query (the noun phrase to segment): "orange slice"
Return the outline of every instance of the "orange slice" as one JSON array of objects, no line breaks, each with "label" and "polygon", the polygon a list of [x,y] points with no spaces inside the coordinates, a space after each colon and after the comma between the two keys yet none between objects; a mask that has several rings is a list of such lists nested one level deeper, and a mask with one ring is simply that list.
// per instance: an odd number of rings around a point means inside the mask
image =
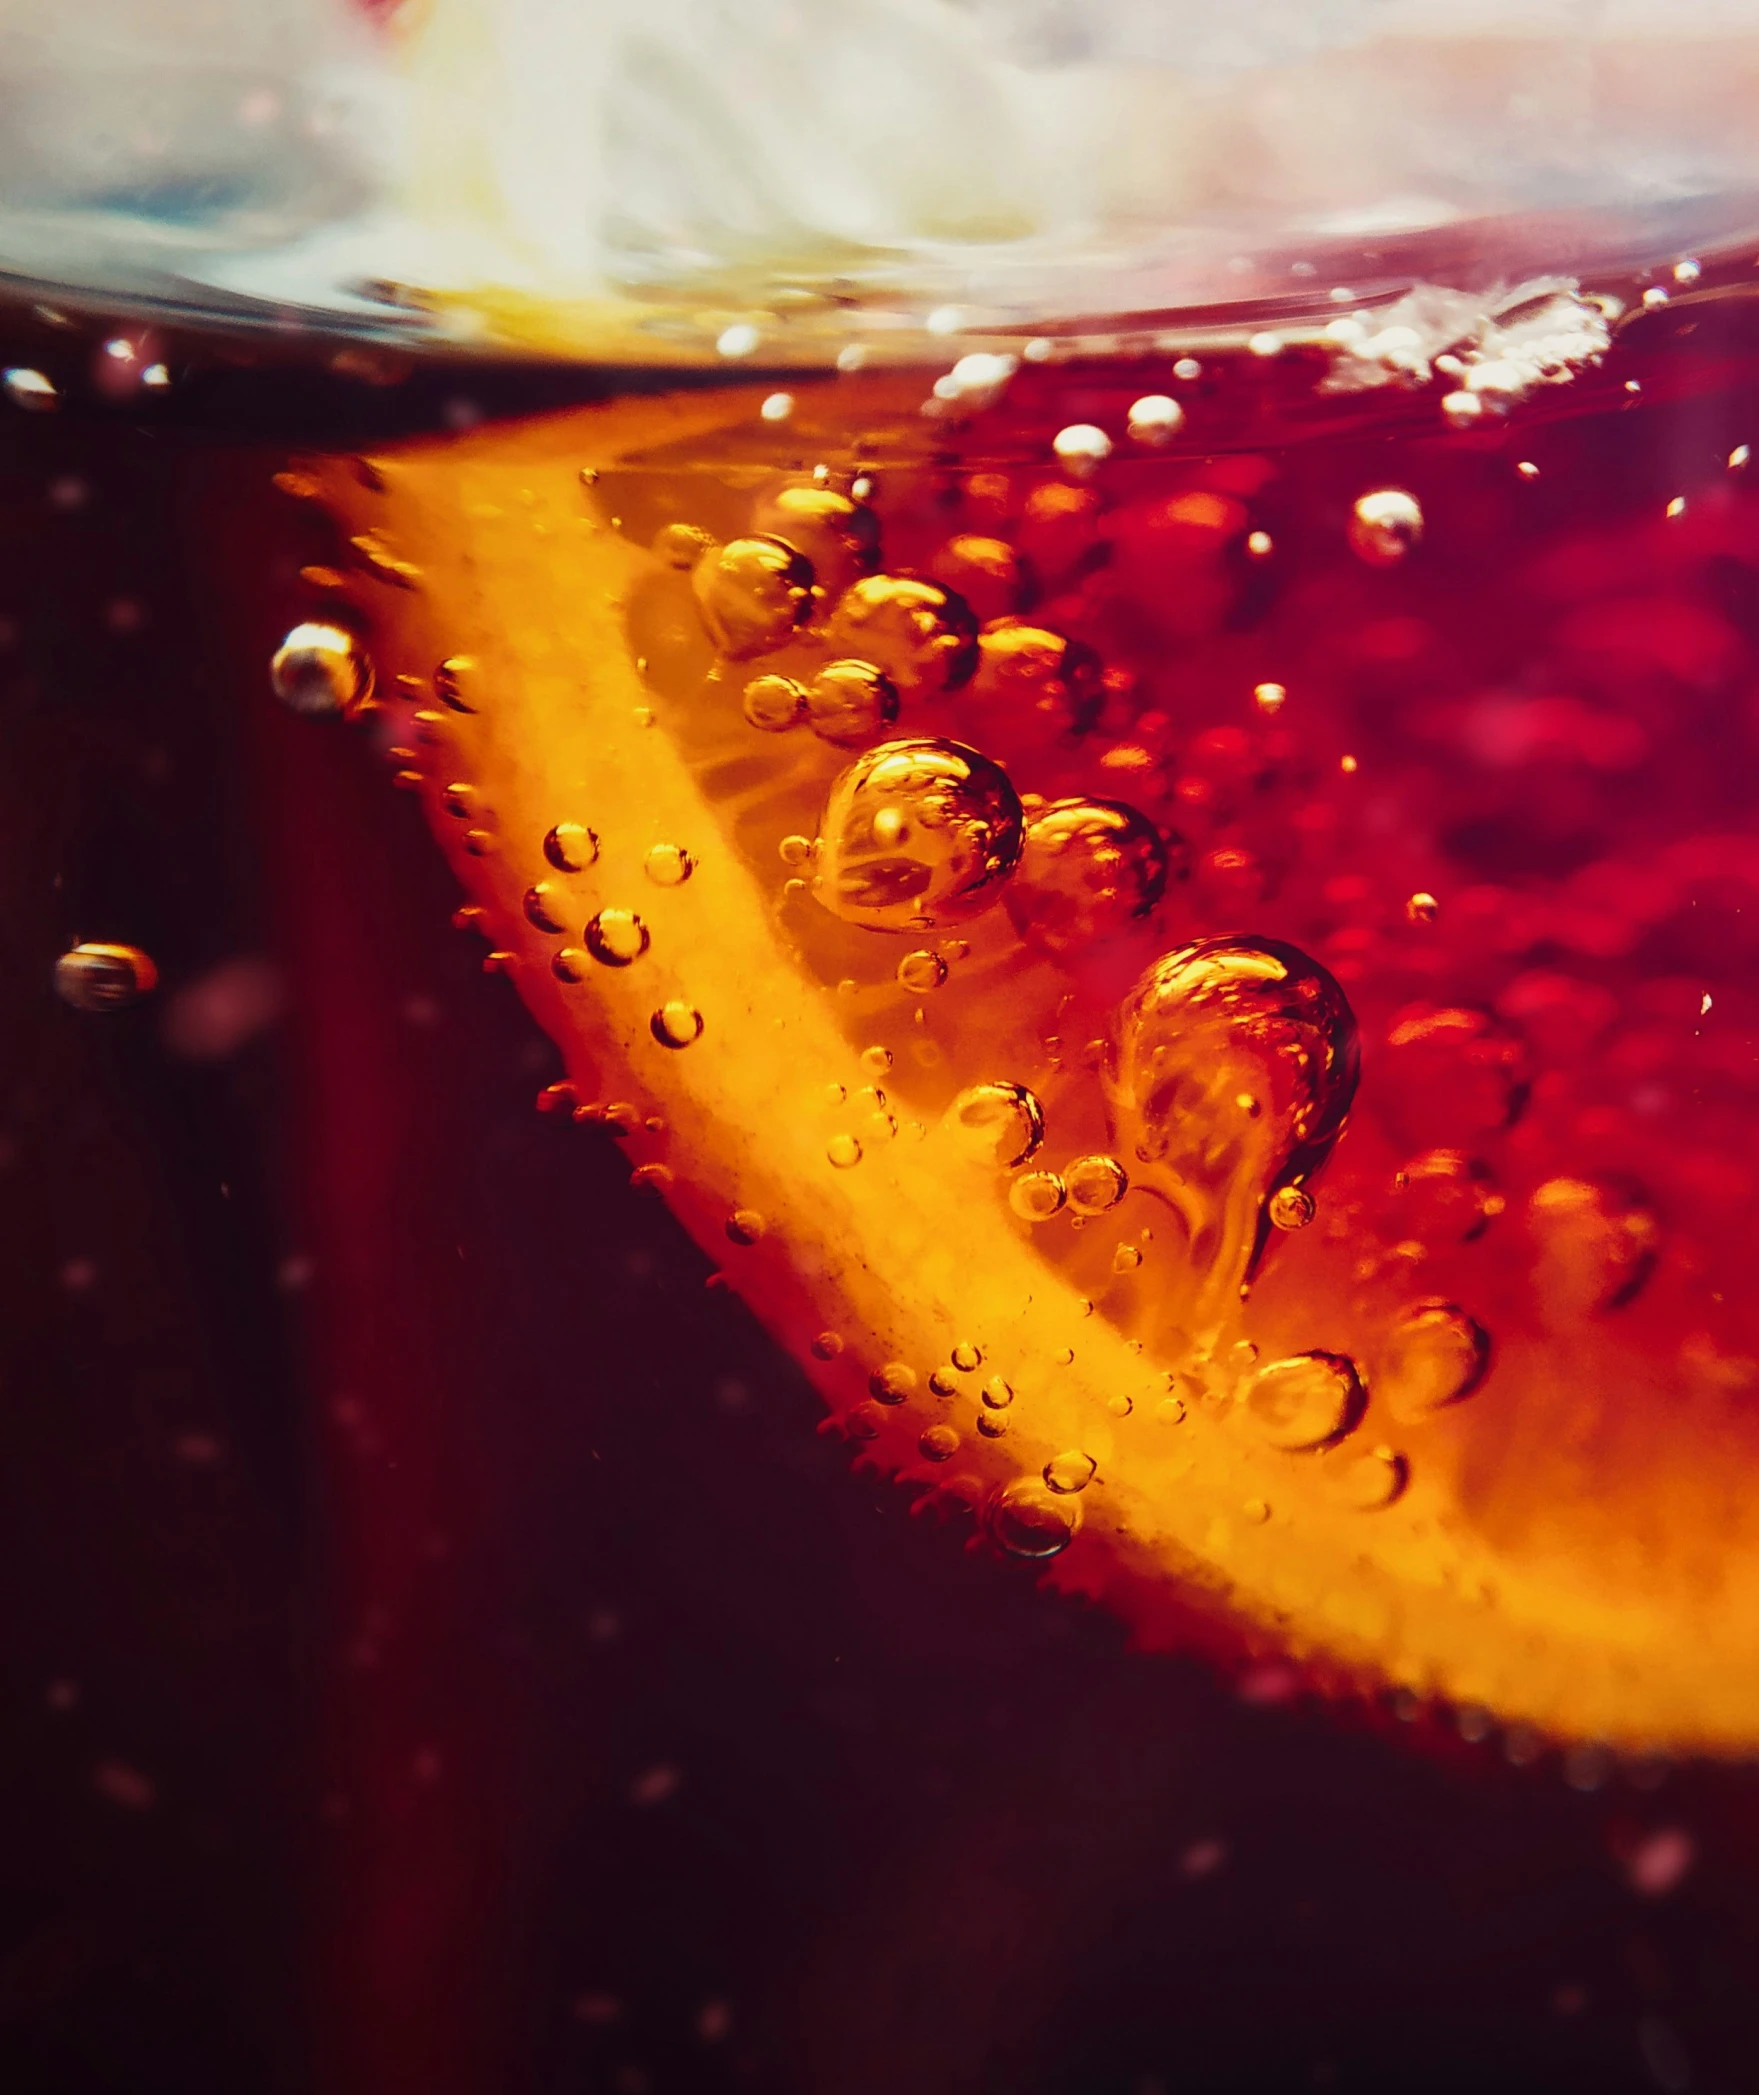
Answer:
[{"label": "orange slice", "polygon": [[[288,483],[333,518],[349,580],[326,614],[365,635],[374,695],[339,686],[426,808],[490,952],[566,1059],[569,1089],[548,1102],[602,1122],[815,1384],[860,1458],[977,1519],[992,1543],[1123,1614],[1149,1647],[1199,1636],[1290,1655],[1323,1684],[1395,1685],[1618,1746],[1738,1750],[1759,1734],[1759,1584],[1739,1370],[1681,1379],[1686,1281],[1648,1276],[1653,1215],[1585,1166],[1515,1200],[1520,1163],[1481,1164],[1525,1079],[1510,1032],[1446,989],[1384,1021],[1304,943],[1302,875],[1274,907],[1244,846],[1192,854],[1141,806],[1166,785],[1155,722],[1113,730],[1118,668],[1069,636],[1099,498],[1054,473],[910,459],[866,502],[864,448],[916,420],[920,387],[885,380],[849,404],[803,388],[785,444],[766,429],[760,389],[677,391],[389,449],[371,461],[302,460]],[[1145,649],[1215,634],[1260,467],[1239,462],[1172,481],[1111,568],[1178,575],[1137,619]],[[1185,766],[1212,797],[1252,793],[1246,729],[1226,731]],[[1264,734],[1284,697],[1234,654],[1241,717]],[[946,547],[902,574],[889,542],[932,527]],[[1373,1051],[1350,1119],[1359,1028]],[[1461,1114],[1484,1143],[1450,1140]]]}]

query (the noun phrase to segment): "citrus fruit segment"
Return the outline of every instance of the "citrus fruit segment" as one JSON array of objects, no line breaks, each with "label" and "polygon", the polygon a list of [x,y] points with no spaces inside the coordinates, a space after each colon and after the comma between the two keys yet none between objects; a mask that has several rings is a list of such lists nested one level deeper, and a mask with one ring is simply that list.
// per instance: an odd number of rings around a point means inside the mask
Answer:
[{"label": "citrus fruit segment", "polygon": [[[1587,1158],[1565,1171],[1524,1114],[1547,1050],[1503,1012],[1410,894],[1445,885],[1423,852],[1442,788],[1413,761],[1381,790],[1410,804],[1366,818],[1339,697],[1295,731],[1226,620],[1254,580],[1240,549],[1268,463],[1237,457],[1105,497],[1058,474],[1048,442],[1001,461],[897,458],[876,477],[846,441],[854,411],[803,391],[789,447],[755,442],[762,388],[638,398],[348,459],[300,460],[295,491],[331,520],[352,565],[323,611],[372,655],[348,703],[427,811],[487,952],[567,1059],[566,1109],[603,1126],[815,1384],[853,1447],[1067,1589],[1119,1609],[1142,1642],[1278,1650],[1340,1688],[1390,1683],[1576,1737],[1733,1751],[1759,1735],[1759,1553],[1738,1479],[1756,1458],[1739,1395],[1751,1362],[1698,1324],[1704,1261],[1670,1260],[1648,1197]],[[1158,654],[1180,661],[1190,720],[1169,723],[1129,680]],[[862,397],[865,445],[916,416],[920,390],[889,379]],[[1387,583],[1337,531],[1355,619]],[[1351,940],[1370,886],[1397,892],[1389,929]],[[1056,645],[1008,641],[1023,614]]]}]

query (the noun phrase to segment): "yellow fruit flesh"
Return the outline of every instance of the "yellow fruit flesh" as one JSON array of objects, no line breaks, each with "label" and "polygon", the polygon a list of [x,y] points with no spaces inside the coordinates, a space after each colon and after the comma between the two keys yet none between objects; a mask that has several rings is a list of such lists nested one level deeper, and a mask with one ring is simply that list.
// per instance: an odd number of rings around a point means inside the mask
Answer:
[{"label": "yellow fruit flesh", "polygon": [[[1017,1485],[1029,1519],[1079,1523],[1071,1545],[1044,1567],[1054,1584],[1116,1606],[1147,1645],[1176,1642],[1202,1614],[1344,1686],[1394,1683],[1562,1734],[1642,1747],[1741,1750],[1759,1729],[1759,1574],[1733,1542],[1744,1516],[1707,1535],[1701,1510],[1712,1445],[1670,1456],[1653,1424],[1672,1394],[1656,1386],[1648,1419],[1559,1438],[1554,1348],[1503,1357],[1492,1422],[1462,1406],[1424,1422],[1408,1490],[1386,1505],[1387,1439],[1412,1447],[1377,1411],[1337,1450],[1297,1454],[1269,1443],[1228,1389],[1206,1401],[1149,1296],[1083,1297],[1086,1251],[1058,1266],[1010,1207],[1005,1174],[971,1159],[930,1113],[917,1114],[861,1056],[874,1039],[909,1042],[913,1003],[893,978],[909,940],[851,933],[784,886],[776,841],[816,813],[691,717],[692,699],[640,670],[630,636],[657,563],[618,532],[581,468],[700,445],[756,409],[758,396],[728,390],[598,407],[376,455],[372,477],[339,460],[307,463],[345,538],[372,549],[355,595],[370,612],[385,741],[399,749],[503,969],[563,1054],[581,1101],[632,1104],[624,1146],[745,1300],[809,1373],[867,1461],[974,1507]],[[966,1080],[1003,1077],[1022,964],[999,910],[972,926],[960,994],[926,1011],[922,1029]],[[1253,1306],[1265,1358],[1335,1342],[1337,1254],[1270,1261]],[[552,967],[600,909],[638,912],[650,942],[629,966]],[[542,840],[558,822],[587,824],[600,840],[595,863],[568,873],[546,861]],[[1620,1338],[1596,1332],[1570,1353],[1585,1390],[1620,1361]],[[826,986],[822,962],[852,936],[871,941],[857,988]],[[1106,1147],[1095,1087],[1071,1085],[1066,1117]],[[700,1012],[701,1036],[678,1048],[656,1039],[656,1013]],[[463,712],[435,700],[435,666],[467,657]],[[663,884],[647,865],[662,845],[689,853],[689,878]],[[523,899],[539,883],[558,934],[534,927]],[[742,669],[710,695],[736,725]],[[982,1391],[999,1376],[1013,1401],[986,1405]]]}]

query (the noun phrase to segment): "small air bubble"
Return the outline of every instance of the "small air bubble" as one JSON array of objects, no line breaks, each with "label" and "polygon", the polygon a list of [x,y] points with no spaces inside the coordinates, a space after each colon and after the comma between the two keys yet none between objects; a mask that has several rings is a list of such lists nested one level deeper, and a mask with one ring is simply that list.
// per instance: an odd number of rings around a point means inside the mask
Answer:
[{"label": "small air bubble", "polygon": [[1183,427],[1186,418],[1184,408],[1171,396],[1155,394],[1143,396],[1133,403],[1128,411],[1127,430],[1132,440],[1146,447],[1159,448],[1170,442]]},{"label": "small air bubble", "polygon": [[792,415],[795,404],[794,396],[786,392],[777,392],[766,397],[759,408],[760,417],[767,422],[778,423],[788,420]]},{"label": "small air bubble", "polygon": [[1405,905],[1405,914],[1408,922],[1416,926],[1431,926],[1439,920],[1440,906],[1436,896],[1426,891],[1416,891],[1408,898]]},{"label": "small air bubble", "polygon": [[27,367],[11,367],[0,374],[0,384],[13,404],[27,411],[38,412],[51,412],[60,405],[60,395],[51,380],[41,371]]},{"label": "small air bubble", "polygon": [[554,826],[545,836],[542,847],[544,856],[548,863],[559,871],[580,872],[596,862],[600,847],[597,834],[587,826],[576,822],[564,821]]},{"label": "small air bubble", "polygon": [[942,1423],[927,1427],[919,1437],[918,1448],[924,1459],[943,1463],[956,1453],[960,1444],[958,1433],[952,1426]]},{"label": "small air bubble", "polygon": [[1540,477],[1540,469],[1537,464],[1527,460],[1517,461],[1515,470],[1522,479],[1530,482],[1535,481]]},{"label": "small air bubble", "polygon": [[687,881],[695,870],[695,862],[689,850],[676,844],[661,843],[652,846],[644,858],[644,870],[648,878],[660,886],[676,887]]},{"label": "small air bubble", "polygon": [[1396,565],[1414,549],[1423,536],[1424,518],[1416,498],[1401,488],[1382,488],[1362,495],[1354,504],[1347,534],[1351,550],[1367,565],[1381,567]]},{"label": "small air bubble", "polygon": [[1061,429],[1054,438],[1052,448],[1059,462],[1072,477],[1081,478],[1091,474],[1112,454],[1112,441],[1103,430],[1092,424],[1072,424]]},{"label": "small air bubble", "polygon": [[701,1037],[705,1023],[700,1011],[683,999],[670,999],[652,1014],[649,1025],[652,1036],[660,1045],[674,1050],[688,1047]]},{"label": "small air bubble", "polygon": [[1271,359],[1280,355],[1285,345],[1282,337],[1273,331],[1258,331],[1247,338],[1246,347],[1250,354],[1260,359]]},{"label": "small air bubble", "polygon": [[1268,717],[1277,714],[1285,704],[1287,696],[1286,687],[1279,683],[1265,682],[1255,686],[1253,694],[1254,705],[1258,711]]},{"label": "small air bubble", "polygon": [[586,947],[594,959],[605,965],[619,968],[630,965],[648,950],[650,935],[639,914],[625,909],[611,908],[598,911],[585,928]]},{"label": "small air bubble", "polygon": [[948,973],[947,963],[937,953],[921,948],[903,956],[897,965],[896,978],[902,988],[915,995],[926,995],[944,986]]},{"label": "small air bubble", "polygon": [[1121,1201],[1128,1189],[1128,1177],[1122,1165],[1110,1155],[1096,1154],[1079,1158],[1066,1166],[1062,1176],[1070,1208],[1079,1216],[1094,1216],[1106,1212]]},{"label": "small air bubble", "polygon": [[1688,257],[1681,260],[1675,264],[1672,273],[1675,282],[1682,285],[1689,285],[1697,282],[1702,274],[1701,265],[1697,259]]},{"label": "small air bubble", "polygon": [[1644,292],[1642,302],[1645,309],[1654,310],[1663,307],[1669,302],[1669,293],[1665,287],[1657,285],[1649,288]]},{"label": "small air bubble", "polygon": [[1193,382],[1202,376],[1202,364],[1196,357],[1185,356],[1176,360],[1172,368],[1174,377],[1183,382]]},{"label": "small air bubble", "polygon": [[77,945],[56,960],[53,976],[55,991],[70,1007],[83,1012],[94,1013],[121,1008],[137,1001],[155,987],[158,977],[154,961],[141,949],[132,945],[91,942]]},{"label": "small air bubble", "polygon": [[1086,1488],[1096,1472],[1097,1464],[1093,1456],[1078,1450],[1069,1450],[1055,1457],[1044,1465],[1042,1473],[1045,1484],[1054,1492],[1064,1496],[1077,1494]]},{"label": "small air bubble", "polygon": [[306,716],[317,717],[351,713],[372,694],[374,680],[371,662],[356,636],[341,627],[324,622],[306,622],[292,627],[276,651],[269,666],[274,695],[292,710]]},{"label": "small air bubble", "polygon": [[724,358],[737,359],[749,356],[757,349],[760,339],[759,329],[748,323],[734,323],[725,328],[716,339],[716,352]]},{"label": "small air bubble", "polygon": [[859,1139],[844,1131],[832,1135],[826,1146],[826,1158],[835,1169],[849,1169],[860,1163],[863,1152]]},{"label": "small air bubble", "polygon": [[1751,447],[1744,443],[1734,448],[1728,455],[1726,463],[1728,470],[1736,472],[1743,471],[1751,460]]},{"label": "small air bubble", "polygon": [[753,679],[745,688],[741,700],[743,716],[750,726],[767,733],[784,732],[798,725],[806,715],[807,691],[797,680],[782,675],[770,674]]},{"label": "small air bubble", "polygon": [[1064,1181],[1054,1172],[1037,1171],[1023,1174],[1009,1185],[1009,1203],[1014,1213],[1022,1219],[1035,1224],[1050,1220],[1064,1208],[1067,1197]]},{"label": "small air bubble", "polygon": [[1294,1232],[1306,1228],[1314,1218],[1317,1208],[1312,1194],[1303,1187],[1289,1185],[1278,1188],[1271,1196],[1266,1209],[1274,1227],[1286,1232]]},{"label": "small air bubble", "polygon": [[1262,560],[1270,557],[1274,550],[1274,543],[1269,533],[1262,530],[1254,530],[1248,534],[1245,543],[1245,548],[1249,557],[1256,560]]},{"label": "small air bubble", "polygon": [[1486,402],[1480,393],[1462,389],[1449,392],[1440,400],[1440,413],[1451,428],[1462,429],[1471,427],[1480,421],[1486,412]]},{"label": "small air bubble", "polygon": [[1674,519],[1684,514],[1687,506],[1686,498],[1682,496],[1674,496],[1666,505],[1665,514],[1668,519]]}]

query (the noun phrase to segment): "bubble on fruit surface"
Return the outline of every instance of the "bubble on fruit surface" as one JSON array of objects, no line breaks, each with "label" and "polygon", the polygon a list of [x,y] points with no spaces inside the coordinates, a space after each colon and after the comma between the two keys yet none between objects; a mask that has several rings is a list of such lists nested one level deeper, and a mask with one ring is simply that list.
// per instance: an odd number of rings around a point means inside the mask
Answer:
[{"label": "bubble on fruit surface", "polygon": [[734,1210],[728,1217],[724,1228],[730,1241],[742,1247],[750,1247],[761,1241],[767,1230],[765,1218],[756,1210],[743,1208]]},{"label": "bubble on fruit surface", "polygon": [[1313,1221],[1316,1211],[1316,1202],[1306,1188],[1295,1185],[1282,1185],[1273,1192],[1267,1205],[1268,1218],[1274,1227],[1285,1232],[1295,1232],[1305,1228]]},{"label": "bubble on fruit surface", "polygon": [[271,660],[271,683],[275,696],[292,710],[308,717],[343,715],[352,711],[371,695],[374,683],[372,664],[357,636],[338,625],[312,620],[292,627],[280,644]]},{"label": "bubble on fruit surface", "polygon": [[839,594],[876,565],[879,547],[879,519],[868,505],[832,487],[800,482],[760,499],[752,511],[752,530],[781,541],[803,554],[813,566],[816,581],[832,595]]},{"label": "bubble on fruit surface", "polygon": [[528,923],[535,929],[548,935],[558,935],[565,928],[557,913],[558,900],[549,882],[539,882],[526,890],[522,900],[523,913]]},{"label": "bubble on fruit surface", "polygon": [[1386,1035],[1386,1051],[1379,1062],[1374,1097],[1376,1109],[1401,1138],[1444,1146],[1452,1138],[1488,1134],[1510,1126],[1523,1112],[1529,1091],[1529,1057],[1524,1039],[1502,1020],[1477,1007],[1423,1004],[1408,1007],[1396,1015]]},{"label": "bubble on fruit surface", "polygon": [[1079,1496],[1054,1493],[1038,1479],[1021,1479],[995,1490],[985,1508],[985,1528],[993,1540],[1006,1554],[1038,1561],[1056,1556],[1069,1546],[1080,1526]]},{"label": "bubble on fruit surface", "polygon": [[795,679],[777,674],[767,674],[753,679],[744,687],[741,702],[743,716],[749,725],[765,733],[786,732],[805,720],[808,698],[806,688]]},{"label": "bubble on fruit surface", "polygon": [[480,693],[480,668],[473,656],[456,655],[444,659],[435,670],[433,680],[436,696],[451,710],[463,713],[477,712]]},{"label": "bubble on fruit surface", "polygon": [[1167,954],[1147,970],[1120,1006],[1102,1075],[1114,1132],[1137,1183],[1167,1202],[1185,1223],[1197,1296],[1190,1312],[1200,1333],[1215,1328],[1235,1312],[1269,1234],[1269,1200],[1281,1186],[1304,1185],[1327,1160],[1355,1095],[1359,1069],[1357,1026],[1344,991],[1324,968],[1299,949],[1274,940],[1209,938]]},{"label": "bubble on fruit surface", "polygon": [[1042,1473],[1044,1483],[1053,1492],[1062,1496],[1074,1495],[1084,1490],[1097,1472],[1097,1463],[1091,1455],[1071,1448],[1045,1463]]},{"label": "bubble on fruit surface", "polygon": [[944,1462],[957,1453],[960,1443],[958,1432],[950,1425],[943,1423],[926,1427],[919,1438],[918,1447],[921,1454],[930,1461]]},{"label": "bubble on fruit surface", "polygon": [[843,1170],[852,1168],[861,1162],[863,1154],[862,1144],[858,1138],[844,1130],[831,1135],[826,1145],[826,1158],[833,1168]]},{"label": "bubble on fruit surface", "polygon": [[1014,1401],[1014,1390],[1003,1376],[993,1375],[987,1379],[980,1393],[982,1405],[989,1411],[998,1412],[1008,1409]]},{"label": "bubble on fruit surface", "polygon": [[567,872],[581,872],[596,862],[600,847],[598,835],[590,828],[574,820],[556,823],[546,834],[542,848],[545,859],[555,869]]},{"label": "bubble on fruit surface", "polygon": [[953,1366],[962,1373],[972,1373],[982,1364],[982,1351],[976,1343],[968,1340],[957,1341],[950,1351],[949,1358]]},{"label": "bubble on fruit surface", "polygon": [[1560,1324],[1621,1309],[1639,1294],[1655,1269],[1662,1238],[1660,1223],[1646,1196],[1634,1186],[1560,1175],[1541,1184],[1528,1199],[1527,1222],[1538,1251],[1534,1274],[1535,1292],[1550,1323]]},{"label": "bubble on fruit surface", "polygon": [[674,843],[658,843],[651,847],[644,858],[644,872],[655,884],[666,887],[676,887],[687,881],[695,870],[695,859],[687,849]]},{"label": "bubble on fruit surface", "polygon": [[977,664],[971,687],[972,697],[1022,717],[1036,716],[1060,730],[1079,735],[1092,725],[1104,696],[1100,663],[1089,647],[1048,629],[1017,621],[1009,621],[987,628],[980,637]]},{"label": "bubble on fruit surface", "polygon": [[822,820],[811,892],[827,909],[844,921],[877,930],[900,931],[968,920],[994,904],[1021,857],[1024,823],[1019,799],[1006,774],[980,752],[950,741],[920,739],[886,743],[861,756],[833,781]]},{"label": "bubble on fruit surface", "polygon": [[1400,563],[1420,542],[1424,528],[1423,512],[1415,497],[1402,488],[1381,488],[1364,494],[1354,503],[1347,531],[1350,548],[1367,566],[1388,567]]},{"label": "bubble on fruit surface", "polygon": [[1029,1160],[1043,1142],[1045,1126],[1043,1108],[1034,1093],[1024,1086],[1010,1082],[984,1082],[966,1088],[954,1101],[947,1111],[946,1125],[969,1155],[1011,1170]]},{"label": "bubble on fruit surface", "polygon": [[1168,876],[1168,853],[1159,832],[1144,815],[1118,801],[1071,799],[1056,802],[1028,822],[1019,865],[1003,899],[1018,936],[1027,944],[1060,956],[1080,955],[1145,916],[1162,899]]},{"label": "bubble on fruit surface", "polygon": [[901,1405],[915,1395],[918,1385],[918,1378],[914,1370],[905,1363],[893,1361],[884,1365],[869,1377],[869,1393],[875,1400],[890,1405]]},{"label": "bubble on fruit surface", "polygon": [[919,996],[929,994],[943,986],[948,978],[948,964],[938,953],[925,949],[919,949],[903,956],[898,963],[896,978],[900,986],[912,994]]},{"label": "bubble on fruit surface", "polygon": [[1049,1221],[1062,1211],[1068,1198],[1065,1182],[1056,1172],[1037,1171],[1023,1174],[1012,1181],[1009,1188],[1009,1203],[1013,1212],[1023,1220],[1036,1224]]},{"label": "bubble on fruit surface", "polygon": [[978,626],[975,616],[961,597],[944,584],[919,577],[880,574],[863,577],[843,594],[825,630],[826,643],[837,656],[868,662],[882,670],[906,698],[931,697],[967,682],[976,663]]},{"label": "bubble on fruit surface", "polygon": [[830,662],[816,673],[806,695],[806,722],[820,738],[838,747],[860,747],[896,720],[899,708],[898,690],[883,670],[868,662],[850,659]]},{"label": "bubble on fruit surface", "polygon": [[1078,1216],[1090,1218],[1107,1212],[1121,1202],[1129,1187],[1129,1177],[1123,1165],[1109,1154],[1098,1153],[1078,1158],[1066,1165],[1061,1175],[1069,1207]]},{"label": "bubble on fruit surface", "polygon": [[158,980],[157,967],[149,955],[137,945],[84,941],[61,955],[54,964],[53,979],[56,994],[73,1009],[90,1014],[130,1006],[152,991]]},{"label": "bubble on fruit surface", "polygon": [[1184,408],[1171,396],[1153,394],[1140,397],[1129,407],[1126,431],[1133,441],[1148,448],[1160,448],[1170,442],[1183,428],[1186,418]]},{"label": "bubble on fruit surface", "polygon": [[1361,1420],[1367,1399],[1355,1364],[1345,1355],[1316,1351],[1287,1357],[1259,1369],[1245,1385],[1240,1401],[1253,1427],[1274,1447],[1291,1452],[1317,1451],[1345,1437]]},{"label": "bubble on fruit surface", "polygon": [[1369,1513],[1383,1510],[1401,1498],[1409,1483],[1409,1467],[1405,1457],[1388,1444],[1362,1450],[1341,1449],[1326,1459],[1323,1473],[1324,1489],[1334,1502],[1357,1512]]},{"label": "bubble on fruit surface", "polygon": [[1456,1304],[1442,1299],[1418,1303],[1402,1313],[1375,1352],[1374,1387],[1397,1418],[1414,1419],[1470,1396],[1483,1384],[1491,1359],[1491,1337],[1481,1324]]},{"label": "bubble on fruit surface", "polygon": [[1507,1205],[1490,1165],[1459,1149],[1435,1148],[1412,1157],[1396,1172],[1393,1185],[1392,1220],[1395,1233],[1429,1246],[1476,1241]]},{"label": "bubble on fruit surface", "polygon": [[687,1047],[700,1038],[704,1029],[704,1020],[700,1011],[685,999],[670,999],[653,1012],[650,1021],[650,1032],[659,1045],[675,1050]]},{"label": "bubble on fruit surface", "polygon": [[734,540],[702,558],[691,578],[704,628],[717,648],[732,659],[744,659],[774,651],[788,642],[812,609],[814,576],[810,561],[795,548],[776,538],[752,537]]},{"label": "bubble on fruit surface", "polygon": [[596,913],[585,927],[585,947],[595,960],[606,966],[621,968],[632,964],[648,950],[651,935],[637,912],[621,908],[607,908]]}]

